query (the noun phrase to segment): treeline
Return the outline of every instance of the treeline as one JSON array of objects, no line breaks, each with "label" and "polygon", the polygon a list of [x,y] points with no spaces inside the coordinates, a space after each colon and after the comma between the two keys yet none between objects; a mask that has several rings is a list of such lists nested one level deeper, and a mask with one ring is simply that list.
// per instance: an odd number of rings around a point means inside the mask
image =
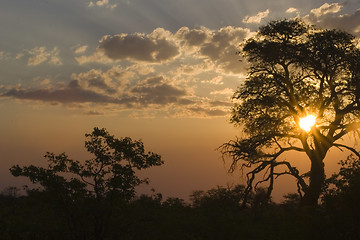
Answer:
[{"label": "treeline", "polygon": [[94,199],[75,199],[66,203],[53,192],[35,189],[27,191],[27,195],[17,196],[17,188],[6,188],[0,196],[0,240],[25,239],[31,240],[40,239],[62,240],[119,239],[208,239],[301,239],[360,239],[360,221],[359,217],[360,209],[360,175],[346,182],[346,189],[335,188],[325,191],[322,202],[318,207],[305,208],[299,206],[299,197],[296,193],[286,195],[282,203],[275,203],[267,200],[266,191],[261,189],[252,193],[245,208],[241,205],[244,192],[244,186],[238,185],[231,188],[218,187],[207,191],[194,191],[190,198],[190,203],[178,198],[171,198],[163,199],[161,193],[137,196],[128,201],[109,199],[104,199],[100,202]]}]

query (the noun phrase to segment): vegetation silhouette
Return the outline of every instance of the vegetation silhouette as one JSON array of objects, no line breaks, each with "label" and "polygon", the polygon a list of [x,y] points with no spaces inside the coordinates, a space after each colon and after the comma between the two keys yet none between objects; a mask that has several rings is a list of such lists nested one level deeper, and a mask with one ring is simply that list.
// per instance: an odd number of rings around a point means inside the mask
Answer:
[{"label": "vegetation silhouette", "polygon": [[[360,94],[360,51],[356,44],[355,36],[339,30],[320,29],[308,25],[298,19],[273,21],[260,28],[256,35],[245,42],[242,46],[241,54],[249,63],[248,77],[244,83],[238,88],[233,97],[235,102],[232,112],[231,123],[241,127],[245,135],[223,144],[220,148],[224,158],[228,156],[233,160],[230,169],[231,173],[238,168],[248,169],[245,197],[260,183],[267,183],[267,194],[269,198],[276,178],[283,175],[290,175],[296,179],[302,206],[316,206],[325,184],[324,158],[332,147],[349,150],[354,154],[359,157],[357,150],[351,146],[344,145],[341,140],[350,133],[359,134]],[[311,164],[310,172],[300,173],[292,161],[287,161],[282,158],[283,154],[292,151],[305,153]],[[300,127],[301,119],[310,115],[316,116],[316,123],[308,129]],[[264,178],[258,179],[260,174],[264,174]]]},{"label": "vegetation silhouette", "polygon": [[121,203],[126,203],[135,196],[135,187],[140,184],[147,181],[146,179],[142,180],[136,176],[136,171],[163,164],[161,157],[157,154],[150,152],[146,153],[142,142],[133,140],[127,137],[119,139],[111,135],[104,129],[94,128],[92,133],[86,134],[87,140],[85,144],[87,151],[94,155],[94,158],[87,160],[83,163],[79,161],[71,159],[64,153],[57,155],[48,152],[45,156],[48,162],[48,168],[38,167],[33,165],[22,167],[18,165],[14,166],[10,169],[12,175],[28,177],[32,183],[38,183],[43,187],[43,191],[37,190],[30,191],[31,195],[38,194],[42,195],[41,197],[49,198],[49,202],[54,203],[58,207],[62,209],[66,216],[70,235],[74,239],[82,239],[86,238],[90,228],[89,224],[83,224],[84,220],[89,223],[89,219],[83,219],[84,216],[89,217],[92,227],[91,235],[97,240],[104,239],[103,237],[107,230],[108,222],[114,211],[121,210],[113,206],[121,206]]},{"label": "vegetation silhouette", "polygon": [[[143,239],[177,240],[184,239],[245,239],[266,240],[293,239],[299,240],[308,239],[344,239],[355,240],[360,238],[359,222],[357,212],[351,212],[358,207],[358,203],[350,200],[359,195],[359,188],[343,192],[341,188],[331,187],[331,194],[325,196],[321,205],[314,209],[299,208],[295,195],[290,194],[283,203],[274,203],[266,199],[266,188],[261,194],[252,192],[248,200],[248,208],[241,208],[242,201],[236,201],[244,194],[245,186],[238,185],[233,187],[218,187],[205,191],[196,191],[192,194],[190,204],[179,198],[162,199],[162,195],[158,193],[147,195],[136,196],[129,201],[123,202],[119,201],[111,203],[111,215],[106,215],[106,231],[102,234],[102,239],[122,239],[126,240]],[[68,206],[61,205],[58,197],[54,197],[55,193],[44,190],[28,190],[28,194],[24,196],[14,194],[12,190],[6,190],[0,194],[0,239],[7,240],[17,239],[44,240],[96,239],[93,227],[94,222],[93,213],[105,209],[92,202],[74,199],[70,210],[66,210]],[[348,178],[350,182],[360,178],[358,172]],[[78,221],[69,224],[69,215]]]}]

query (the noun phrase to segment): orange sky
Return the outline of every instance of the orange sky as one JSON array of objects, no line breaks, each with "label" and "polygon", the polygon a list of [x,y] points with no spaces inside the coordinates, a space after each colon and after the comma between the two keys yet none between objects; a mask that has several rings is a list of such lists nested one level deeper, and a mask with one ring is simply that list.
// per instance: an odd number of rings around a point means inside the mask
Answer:
[{"label": "orange sky", "polygon": [[[66,152],[72,159],[84,160],[89,157],[84,147],[85,133],[91,131],[93,126],[106,127],[109,132],[119,137],[128,136],[134,139],[142,139],[147,150],[160,154],[165,162],[163,166],[143,171],[140,175],[150,178],[150,185],[139,187],[138,192],[149,193],[152,187],[166,197],[179,197],[187,199],[193,190],[206,190],[219,185],[223,186],[243,183],[243,179],[239,173],[231,174],[227,173],[228,166],[222,162],[220,152],[216,151],[217,147],[235,136],[240,134],[240,130],[231,125],[226,117],[218,118],[201,119],[183,118],[142,119],[121,118],[117,116],[109,116],[105,119],[101,116],[68,116],[63,113],[64,109],[45,106],[35,110],[30,104],[7,103],[0,105],[0,110],[7,113],[0,116],[1,123],[0,130],[2,134],[0,141],[0,151],[2,156],[0,178],[0,188],[14,185],[20,187],[24,184],[29,184],[26,178],[15,178],[11,176],[8,170],[13,164],[27,165],[31,164],[44,166],[46,162],[42,156],[48,151],[59,153]],[[296,183],[291,179],[283,176],[276,184],[273,199],[279,201],[284,193],[296,191]],[[337,161],[347,153],[342,153],[338,150],[332,150],[325,161],[328,176],[338,169]],[[306,171],[309,167],[309,162],[303,154],[295,153],[290,153],[283,156],[291,162],[295,162],[300,171]]]}]

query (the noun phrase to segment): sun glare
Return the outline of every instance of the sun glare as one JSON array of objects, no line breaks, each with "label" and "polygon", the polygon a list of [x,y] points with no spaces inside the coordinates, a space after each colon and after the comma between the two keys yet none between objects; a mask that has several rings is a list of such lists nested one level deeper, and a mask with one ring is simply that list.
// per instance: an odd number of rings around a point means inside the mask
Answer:
[{"label": "sun glare", "polygon": [[300,123],[299,123],[301,128],[307,132],[309,132],[314,124],[316,123],[316,117],[312,115],[309,115],[305,117],[300,119]]}]

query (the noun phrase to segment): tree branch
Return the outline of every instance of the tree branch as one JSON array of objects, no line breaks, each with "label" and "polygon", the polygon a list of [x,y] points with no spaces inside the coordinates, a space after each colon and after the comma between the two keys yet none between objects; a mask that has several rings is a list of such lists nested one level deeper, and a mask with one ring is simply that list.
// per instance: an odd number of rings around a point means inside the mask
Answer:
[{"label": "tree branch", "polygon": [[335,143],[334,146],[341,148],[345,148],[349,150],[359,157],[360,159],[360,153],[355,149],[346,145]]}]

